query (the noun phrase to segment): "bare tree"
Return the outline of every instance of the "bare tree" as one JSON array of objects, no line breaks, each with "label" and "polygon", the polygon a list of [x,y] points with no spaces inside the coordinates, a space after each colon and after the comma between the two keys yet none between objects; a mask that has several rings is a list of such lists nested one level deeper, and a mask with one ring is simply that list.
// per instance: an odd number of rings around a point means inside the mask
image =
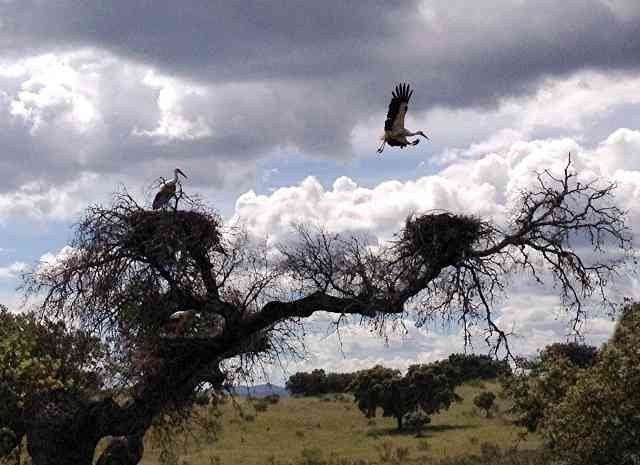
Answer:
[{"label": "bare tree", "polygon": [[[27,433],[35,464],[88,464],[98,439],[105,436],[125,436],[111,450],[133,443],[132,464],[141,453],[139,440],[161,411],[190,407],[194,392],[204,384],[221,388],[232,374],[230,360],[242,369],[260,360],[272,361],[285,351],[293,350],[297,325],[317,311],[360,316],[365,323],[381,328],[386,321],[413,311],[419,323],[433,317],[457,318],[470,336],[469,326],[484,322],[488,341],[496,352],[502,348],[509,352],[508,336],[492,317],[492,298],[504,289],[509,274],[525,270],[537,280],[542,269],[552,271],[565,304],[574,312],[576,325],[585,317],[582,300],[597,291],[603,298],[607,277],[615,272],[621,261],[610,258],[610,245],[625,251],[630,248],[630,236],[621,211],[613,203],[614,184],[578,183],[569,161],[562,177],[540,172],[537,190],[523,192],[509,227],[503,229],[480,219],[443,212],[410,217],[392,244],[382,246],[304,226],[297,227],[297,239],[282,245],[277,253],[254,243],[240,231],[225,231],[218,216],[194,201],[184,210],[162,212],[146,210],[125,193],[117,194],[112,205],[90,207],[76,230],[72,254],[31,274],[25,281],[26,294],[45,297],[40,308],[44,315],[72,320],[106,339],[120,368],[119,387],[128,389],[131,398],[123,404],[106,395],[102,400],[50,397],[33,402],[31,408],[40,410],[60,405],[70,412],[63,429],[53,416],[35,415]],[[163,328],[171,313],[187,309],[201,316],[184,335],[174,335]]]}]

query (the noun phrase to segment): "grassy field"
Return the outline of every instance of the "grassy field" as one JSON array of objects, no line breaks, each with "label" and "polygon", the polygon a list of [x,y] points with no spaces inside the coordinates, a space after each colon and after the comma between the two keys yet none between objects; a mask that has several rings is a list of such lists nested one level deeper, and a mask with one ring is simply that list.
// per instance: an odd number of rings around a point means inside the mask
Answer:
[{"label": "grassy field", "polygon": [[[424,437],[418,437],[414,434],[399,434],[395,429],[395,420],[381,417],[371,420],[365,418],[350,399],[336,400],[317,398],[284,398],[263,412],[256,412],[246,400],[240,403],[246,419],[241,418],[238,409],[229,402],[222,406],[222,429],[215,442],[202,441],[192,437],[181,435],[171,450],[179,456],[178,464],[201,465],[263,465],[277,463],[307,464],[312,465],[333,458],[335,463],[337,458],[382,463],[429,463],[444,458],[479,453],[483,444],[489,443],[505,449],[518,444],[518,429],[509,424],[508,419],[499,413],[488,419],[477,413],[472,401],[475,395],[485,389],[499,394],[499,385],[485,382],[484,386],[462,386],[456,392],[465,399],[460,403],[454,404],[450,409],[432,417],[432,424],[424,431]],[[147,437],[145,454],[142,464],[147,465],[159,464],[160,446],[151,437]],[[527,440],[519,443],[518,449],[533,449],[539,447],[538,439],[529,436]],[[509,407],[498,394],[500,412]]]}]

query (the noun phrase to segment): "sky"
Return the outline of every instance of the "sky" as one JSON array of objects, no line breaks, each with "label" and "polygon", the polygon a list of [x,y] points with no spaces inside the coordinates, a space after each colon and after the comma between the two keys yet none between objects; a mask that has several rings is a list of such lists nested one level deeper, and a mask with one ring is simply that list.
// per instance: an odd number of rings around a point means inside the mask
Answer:
[{"label": "sky", "polygon": [[[630,226],[640,228],[637,203],[640,198],[640,3],[636,0],[486,0],[472,9],[466,0],[384,1],[380,0],[305,2],[300,1],[124,0],[89,2],[82,0],[0,0],[0,277],[0,301],[15,309],[20,309],[19,276],[25,269],[59,254],[72,236],[73,226],[89,203],[108,203],[111,193],[123,186],[142,201],[150,201],[150,182],[179,166],[189,177],[184,190],[201,195],[228,221],[241,221],[251,233],[275,244],[295,222],[315,222],[337,232],[368,230],[383,240],[391,238],[408,214],[439,208],[503,221],[518,190],[530,184],[538,170],[563,168],[570,151],[578,171],[618,182],[616,203],[629,211]],[[289,371],[319,367],[344,371],[379,363],[405,368],[410,363],[434,360],[463,349],[463,339],[455,324],[416,328],[408,318],[405,331],[392,334],[388,341],[357,325],[346,325],[340,339],[329,333],[326,315],[314,318],[307,341],[309,359],[287,365]],[[500,320],[516,332],[513,345],[519,353],[530,354],[548,343],[567,339],[568,327],[551,282],[536,287],[516,278],[507,298],[495,305]],[[392,90],[398,82],[409,82],[414,90],[406,127],[423,130],[432,138],[406,150],[387,148],[382,157],[375,153]],[[594,309],[584,330],[586,341],[598,345],[611,334],[613,321]],[[611,292],[636,298],[640,289],[631,277]],[[282,378],[282,371],[267,369],[275,380]],[[487,351],[480,338],[473,349]]]}]

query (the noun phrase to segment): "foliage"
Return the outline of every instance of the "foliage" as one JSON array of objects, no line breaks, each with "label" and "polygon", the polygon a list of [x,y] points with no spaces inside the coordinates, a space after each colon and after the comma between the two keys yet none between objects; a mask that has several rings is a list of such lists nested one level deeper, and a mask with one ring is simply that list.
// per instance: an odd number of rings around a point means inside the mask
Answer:
[{"label": "foliage", "polygon": [[396,378],[400,376],[400,370],[387,368],[377,365],[372,368],[358,372],[356,378],[348,389],[354,394],[354,400],[360,410],[364,413],[367,418],[373,418],[376,414],[376,408],[382,404],[382,399],[384,388],[383,383],[388,380]]},{"label": "foliage", "polygon": [[485,411],[486,416],[489,417],[491,409],[494,408],[495,402],[496,397],[494,393],[490,391],[484,391],[476,396],[474,399],[474,405],[479,408]]},{"label": "foliage", "polygon": [[4,427],[0,427],[0,458],[8,455],[15,449],[18,444],[18,439],[15,433],[11,429]]},{"label": "foliage", "polygon": [[97,392],[101,388],[104,372],[100,365],[103,355],[103,348],[97,339],[80,330],[70,329],[63,323],[37,319],[33,313],[10,313],[6,307],[0,305],[0,426],[9,426],[21,440],[24,427],[23,423],[25,412],[34,398],[40,394],[55,391],[64,391],[77,393],[87,396]]},{"label": "foliage", "polygon": [[420,433],[431,421],[430,417],[425,413],[419,410],[415,410],[408,413],[404,416],[403,423],[403,427],[405,430]]},{"label": "foliage", "polygon": [[604,465],[611,464],[628,465],[637,464],[640,460],[640,380],[640,305],[627,307],[612,338],[601,350],[593,367],[579,372],[575,384],[568,389],[565,396],[549,408],[542,425],[544,434],[554,446],[554,452],[571,465],[585,464]]},{"label": "foliage", "polygon": [[598,351],[596,347],[576,342],[570,342],[568,343],[554,343],[544,348],[540,355],[540,363],[543,365],[557,359],[563,358],[568,360],[575,368],[590,368],[596,363]]},{"label": "foliage", "polygon": [[369,370],[361,371],[352,386],[355,401],[362,412],[369,418],[375,416],[376,407],[381,407],[383,411],[383,416],[392,416],[398,421],[398,429],[403,429],[403,421],[406,415],[419,409],[426,415],[434,414],[444,408],[448,408],[457,397],[454,391],[456,378],[451,376],[452,372],[447,362],[443,361],[424,365],[412,365],[405,376],[401,376],[399,371],[377,366]]},{"label": "foliage", "polygon": [[530,364],[530,372],[503,379],[503,383],[506,393],[512,398],[514,403],[510,411],[515,417],[515,423],[526,428],[531,432],[537,431],[540,424],[547,414],[548,409],[562,400],[571,386],[575,384],[580,372],[587,369],[596,358],[596,349],[590,346],[572,343],[555,343],[542,350],[538,359]]},{"label": "foliage", "polygon": [[[290,376],[286,384],[287,389],[294,395],[313,396],[331,393],[342,393],[347,392],[359,373],[327,373],[322,369],[316,369],[311,372],[298,372]],[[486,355],[468,354],[453,354],[448,357],[448,366],[451,371],[449,376],[457,379],[456,384],[476,379],[495,379],[500,376],[512,374],[508,363],[504,360],[496,360]]]},{"label": "foliage", "polygon": [[298,372],[288,378],[286,386],[290,393],[294,395],[313,396],[331,393],[345,393],[355,378],[356,373],[326,373],[321,369],[314,369],[311,373],[303,372]]},{"label": "foliage", "polygon": [[487,380],[491,380],[503,376],[511,376],[511,368],[506,360],[496,360],[488,355],[470,354],[451,354],[447,360],[450,367],[455,373],[451,375],[457,378],[456,383],[458,384],[476,379]]}]

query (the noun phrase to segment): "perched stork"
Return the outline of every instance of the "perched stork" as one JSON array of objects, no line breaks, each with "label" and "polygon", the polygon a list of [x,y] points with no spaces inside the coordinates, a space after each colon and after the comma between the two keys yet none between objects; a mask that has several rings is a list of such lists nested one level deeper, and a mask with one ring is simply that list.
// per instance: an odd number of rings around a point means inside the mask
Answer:
[{"label": "perched stork", "polygon": [[406,137],[420,135],[430,140],[422,131],[412,132],[403,127],[409,101],[413,92],[408,84],[398,84],[392,94],[392,98],[389,105],[384,127],[384,134],[381,138],[382,142],[376,151],[381,154],[385,145],[396,146],[403,148],[408,145],[418,145],[419,139],[410,142]]},{"label": "perched stork", "polygon": [[178,175],[181,175],[186,178],[188,177],[177,167],[174,171],[174,178],[170,181],[166,182],[160,189],[156,195],[153,202],[152,207],[155,210],[162,208],[167,206],[170,199],[175,196],[176,190],[176,186],[178,182]]},{"label": "perched stork", "polygon": [[178,311],[171,314],[168,321],[163,326],[166,332],[178,336],[183,336],[191,323],[195,318],[199,318],[201,316],[192,310],[184,310],[182,311]]}]

